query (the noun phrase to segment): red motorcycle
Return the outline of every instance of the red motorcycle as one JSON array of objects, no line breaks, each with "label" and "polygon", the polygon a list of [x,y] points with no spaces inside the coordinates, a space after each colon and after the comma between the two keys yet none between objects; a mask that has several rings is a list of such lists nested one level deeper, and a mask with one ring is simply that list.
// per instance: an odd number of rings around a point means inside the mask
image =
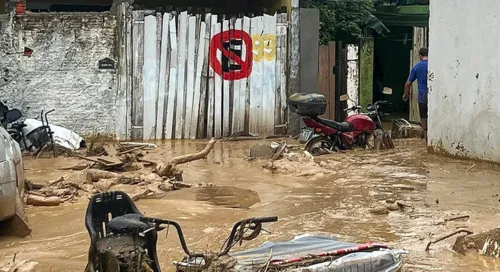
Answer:
[{"label": "red motorcycle", "polygon": [[[289,99],[289,105],[292,111],[301,116],[304,123],[307,127],[313,129],[314,135],[306,144],[305,149],[313,155],[320,155],[330,153],[334,151],[347,150],[356,147],[365,148],[379,148],[383,146],[389,148],[393,148],[394,146],[388,134],[383,127],[382,118],[390,114],[383,113],[380,106],[386,104],[386,101],[379,101],[373,104],[367,105],[367,113],[358,113],[363,108],[350,99],[347,94],[340,97],[340,101],[351,101],[353,106],[344,110],[347,114],[354,113],[346,118],[344,122],[339,122],[319,117],[326,112],[326,100],[324,96],[320,94],[299,94],[292,95]],[[392,94],[392,90],[386,89],[383,94]],[[369,144],[373,136],[374,141],[374,145]]]}]

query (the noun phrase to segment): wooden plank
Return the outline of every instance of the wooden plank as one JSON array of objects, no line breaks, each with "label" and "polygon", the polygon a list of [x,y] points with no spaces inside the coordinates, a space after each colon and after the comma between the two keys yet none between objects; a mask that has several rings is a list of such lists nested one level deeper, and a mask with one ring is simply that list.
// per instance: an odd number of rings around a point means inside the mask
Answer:
[{"label": "wooden plank", "polygon": [[[248,132],[249,132],[249,127],[250,105],[250,82],[249,77],[242,79],[241,83],[240,98],[240,102],[243,107],[242,112],[243,110],[243,131]],[[242,28],[245,33],[251,34],[251,19],[248,17],[244,17],[243,20],[243,24]],[[246,55],[247,54],[253,54],[253,52],[246,52],[245,50],[245,57]]]},{"label": "wooden plank", "polygon": [[143,70],[144,78],[143,76],[144,92],[144,106],[143,113],[144,119],[143,136],[143,140],[147,140],[154,139],[155,135],[156,117],[156,105],[157,83],[158,77],[157,70],[158,66],[157,64],[158,60],[157,47],[157,25],[156,16],[149,15],[145,17],[144,44],[144,65]]},{"label": "wooden plank", "polygon": [[133,63],[132,72],[133,76],[132,81],[132,117],[131,115],[132,123],[132,129],[131,136],[132,140],[138,140],[143,138],[142,128],[143,126],[143,71],[144,59],[144,10],[133,11],[132,43],[133,51]]},{"label": "wooden plank", "polygon": [[329,94],[330,99],[328,103],[329,103],[329,114],[328,118],[331,120],[335,120],[335,115],[336,93],[336,88],[335,75],[333,72],[333,67],[335,66],[336,62],[336,54],[335,56],[336,49],[334,40],[328,43],[329,53],[329,66],[330,70],[329,77]]},{"label": "wooden plank", "polygon": [[[202,129],[202,126],[199,126],[199,118],[202,107],[204,113],[204,107],[205,95],[202,95],[202,82],[207,79],[206,72],[204,77],[203,74],[203,70],[205,67],[205,60],[207,55],[205,50],[206,50],[205,44],[206,38],[206,22],[201,22],[201,18],[198,14],[198,23],[200,30],[197,35],[197,55],[196,70],[194,91],[193,108],[191,117],[191,121],[190,138],[195,139],[198,133],[198,129]],[[206,87],[206,83],[204,86]]]},{"label": "wooden plank", "polygon": [[[413,46],[410,63],[411,63],[410,72],[414,65],[415,65],[420,61],[419,56],[419,51],[421,47],[427,46],[427,31],[425,27],[413,27]],[[410,97],[410,108],[409,117],[410,121],[421,122],[418,103],[418,83],[416,80],[411,87],[412,94]]]},{"label": "wooden plank", "polygon": [[[244,94],[246,87],[246,78],[235,80],[234,79],[232,89],[232,123],[231,130],[232,134],[244,131],[244,115],[245,107],[244,100],[241,99],[242,94]],[[252,53],[244,50],[245,46],[243,40],[238,39],[243,44],[236,44],[232,45],[233,49],[240,51],[242,59],[245,59],[246,54]],[[234,24],[234,30],[241,31],[243,28],[243,21],[241,17],[237,19],[233,20]]]},{"label": "wooden plank", "polygon": [[208,118],[206,118],[207,110],[208,85],[209,75],[209,55],[211,24],[211,20],[212,16],[210,13],[205,16],[205,22],[202,22],[202,29],[205,28],[204,43],[204,52],[201,54],[203,57],[202,78],[200,90],[201,92],[200,97],[200,101],[198,121],[197,137],[201,138],[205,137],[206,129],[205,123]]},{"label": "wooden plank", "polygon": [[185,101],[186,85],[186,81],[187,41],[188,17],[187,12],[182,12],[179,17],[179,21],[178,50],[178,59],[177,66],[178,64],[177,79],[177,95],[176,112],[176,116],[175,139],[181,139],[184,137],[185,117],[185,109],[186,105]]},{"label": "wooden plank", "polygon": [[130,139],[132,130],[132,101],[133,79],[133,59],[134,53],[133,53],[132,30],[133,18],[132,11],[133,13],[132,7],[128,4],[126,14],[126,57],[126,79],[127,77],[126,86],[126,132],[126,139]]},{"label": "wooden plank", "polygon": [[185,110],[185,121],[184,138],[191,138],[191,123],[193,111],[194,97],[195,80],[196,80],[195,76],[196,72],[195,68],[197,58],[196,53],[196,48],[198,45],[198,41],[196,38],[196,34],[197,30],[196,28],[197,18],[194,16],[190,16],[188,20],[188,26],[187,67],[186,93]]},{"label": "wooden plank", "polygon": [[[286,124],[287,122],[287,68],[288,64],[287,49],[288,48],[287,44],[288,38],[287,34],[288,30],[287,13],[282,13],[284,14],[280,14],[281,18],[278,22],[279,22],[279,33],[281,41],[281,46],[280,44],[281,51],[278,57],[280,59],[281,65],[279,73],[280,79],[280,88],[281,104],[280,102],[281,108],[281,119],[280,124]],[[282,129],[283,134],[286,134],[286,128]]]},{"label": "wooden plank", "polygon": [[[215,113],[214,115],[215,109],[215,81],[216,75],[213,69],[210,66],[209,71],[208,94],[207,122],[207,137],[209,138],[214,137],[215,133]],[[210,41],[213,36],[221,30],[218,30],[217,21],[217,15],[212,15],[211,19],[210,34]],[[209,60],[217,56],[209,55]],[[212,46],[210,43],[209,48]]]},{"label": "wooden plank", "polygon": [[117,68],[118,72],[117,83],[116,111],[117,115],[116,122],[116,136],[118,140],[123,140],[127,138],[127,130],[128,132],[127,123],[128,123],[127,116],[127,75],[126,71],[127,67],[127,55],[126,44],[127,12],[128,4],[119,4],[117,20],[118,46],[118,53],[117,51],[118,59]]},{"label": "wooden plank", "polygon": [[162,21],[160,51],[158,90],[156,125],[156,139],[164,139],[164,131],[165,99],[168,88],[168,77],[169,69],[167,69],[167,61],[170,57],[169,46],[169,32],[170,14],[166,12],[163,16]]},{"label": "wooden plank", "polygon": [[[349,96],[350,100],[347,101],[347,105],[349,108],[354,106],[355,103],[359,105],[359,46],[354,44],[348,44],[347,47],[347,93]],[[348,116],[355,114],[355,112],[351,111],[348,114]]]},{"label": "wooden plank", "polygon": [[[318,61],[319,59],[318,66],[318,92],[324,95],[328,103],[330,101],[329,78],[331,68],[329,66],[329,48],[326,44],[322,46],[319,46],[318,51]],[[330,114],[329,103],[327,107],[327,112],[321,116],[326,118]]]},{"label": "wooden plank", "polygon": [[[223,111],[222,107],[223,103],[223,81],[222,76],[215,73],[214,75],[215,81],[214,90],[214,135],[217,139],[222,136],[222,121]],[[217,34],[221,32],[222,27],[222,23],[217,23],[213,32],[212,33],[212,37]],[[215,57],[220,61],[222,58],[222,52],[218,49]],[[216,46],[222,47],[222,45],[218,45]]]},{"label": "wooden plank", "polygon": [[263,115],[262,114],[262,100],[263,94],[262,90],[263,84],[262,80],[263,74],[263,59],[264,45],[262,41],[263,25],[263,16],[251,18],[251,33],[253,44],[253,65],[252,72],[250,76],[250,103],[249,126],[249,132],[252,134],[260,135]]},{"label": "wooden plank", "polygon": [[[230,118],[230,100],[231,102],[230,95],[230,86],[231,80],[224,80],[223,78],[222,83],[223,83],[222,90],[222,100],[220,100],[222,103],[222,136],[230,136],[231,133],[230,128],[231,119]],[[222,32],[231,30],[230,29],[230,20],[225,19],[223,22],[222,28]],[[217,104],[217,99],[216,102]]]},{"label": "wooden plank", "polygon": [[171,52],[170,50],[169,69],[169,75],[168,92],[166,113],[165,124],[165,138],[170,139],[175,138],[174,132],[175,130],[174,116],[176,111],[175,104],[176,100],[177,82],[177,38],[176,17],[177,16],[173,15],[169,23],[170,46]]},{"label": "wooden plank", "polygon": [[262,41],[264,46],[263,59],[263,71],[262,104],[262,123],[259,134],[265,136],[274,134],[274,114],[276,95],[276,84],[275,80],[276,76],[276,33],[277,15],[271,16],[264,13],[264,29],[262,37]]},{"label": "wooden plank", "polygon": [[159,100],[160,78],[160,73],[161,51],[162,33],[163,21],[163,17],[160,12],[156,12],[156,21],[157,25],[156,32],[156,41],[157,57],[156,66],[157,64],[156,70],[157,74],[156,79],[156,92],[155,96],[156,98],[154,106],[155,110],[155,122],[154,129],[152,133],[151,139],[157,139],[158,131],[160,130],[160,139],[161,139],[163,124],[161,124],[159,128],[158,126]]}]

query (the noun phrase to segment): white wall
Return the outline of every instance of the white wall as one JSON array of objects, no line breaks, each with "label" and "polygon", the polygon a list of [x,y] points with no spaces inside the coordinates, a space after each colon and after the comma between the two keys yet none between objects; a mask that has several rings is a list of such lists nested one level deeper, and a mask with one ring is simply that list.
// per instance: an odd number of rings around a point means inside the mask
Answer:
[{"label": "white wall", "polygon": [[[56,109],[50,116],[49,121],[68,128],[85,135],[97,132],[111,135],[115,133],[116,111],[115,107],[116,93],[116,71],[98,69],[98,61],[107,57],[114,59],[116,31],[116,19],[108,13],[35,13],[14,19],[14,27],[7,16],[0,17],[0,31],[6,35],[0,34],[0,100],[7,101],[7,106],[20,108],[28,117],[35,117],[43,110]],[[30,58],[17,54],[7,54],[11,52],[22,52],[25,45],[33,50],[33,54]],[[2,83],[7,79],[7,85]]]},{"label": "white wall", "polygon": [[482,0],[478,1],[464,0],[436,0],[430,2],[430,14],[429,97],[429,143],[437,153],[445,153],[457,156],[495,161],[500,162],[500,18],[500,5],[498,0]]}]

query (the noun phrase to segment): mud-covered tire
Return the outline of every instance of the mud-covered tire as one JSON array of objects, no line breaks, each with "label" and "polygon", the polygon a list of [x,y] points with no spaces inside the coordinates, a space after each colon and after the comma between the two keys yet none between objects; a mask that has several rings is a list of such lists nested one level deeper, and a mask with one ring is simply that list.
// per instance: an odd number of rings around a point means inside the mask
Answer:
[{"label": "mud-covered tire", "polygon": [[[325,153],[320,152],[324,149],[329,150],[331,150],[333,145],[333,141],[329,138],[325,136],[316,136],[308,141],[305,146],[305,150],[308,151],[311,155],[315,156],[324,155]],[[320,146],[322,147],[315,147],[318,143],[322,144]]]},{"label": "mud-covered tire", "polygon": [[[54,153],[52,149],[52,145],[53,144],[49,143],[44,146],[37,152],[36,157],[38,159],[45,159],[54,158]],[[69,149],[58,144],[54,144],[55,153],[55,157],[60,157],[64,156],[65,157],[69,157],[73,156],[73,151]]]}]

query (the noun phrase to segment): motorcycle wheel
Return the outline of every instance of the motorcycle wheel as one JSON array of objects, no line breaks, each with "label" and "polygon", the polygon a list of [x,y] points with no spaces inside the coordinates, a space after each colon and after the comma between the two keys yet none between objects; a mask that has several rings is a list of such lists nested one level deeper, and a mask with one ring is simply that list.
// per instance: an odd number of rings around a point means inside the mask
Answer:
[{"label": "motorcycle wheel", "polygon": [[[67,148],[57,144],[56,143],[53,147],[51,143],[49,143],[44,146],[37,152],[36,157],[38,159],[47,159],[52,158],[63,156],[67,157],[71,157],[73,155],[73,151]],[[55,157],[54,156],[53,148],[55,151]]]},{"label": "motorcycle wheel", "polygon": [[311,155],[316,156],[328,154],[330,153],[333,147],[333,141],[329,138],[325,136],[318,136],[313,138],[306,143],[305,150],[309,152]]}]

